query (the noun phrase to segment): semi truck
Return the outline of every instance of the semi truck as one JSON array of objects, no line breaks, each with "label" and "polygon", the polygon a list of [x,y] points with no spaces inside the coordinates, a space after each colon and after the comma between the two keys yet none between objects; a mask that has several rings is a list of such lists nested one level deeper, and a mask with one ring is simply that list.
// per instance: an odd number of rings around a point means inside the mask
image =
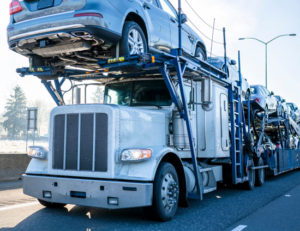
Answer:
[{"label": "semi truck", "polygon": [[[173,218],[179,206],[187,206],[189,199],[203,199],[203,195],[217,189],[218,183],[235,184],[244,184],[246,188],[251,189],[264,183],[266,173],[275,175],[300,167],[300,147],[291,146],[292,140],[300,136],[298,125],[289,118],[276,115],[272,117],[265,111],[257,111],[250,101],[250,93],[242,97],[243,78],[239,69],[240,81],[230,81],[225,71],[216,68],[205,61],[184,57],[176,49],[170,54],[162,53],[154,55],[144,54],[98,61],[99,70],[93,71],[66,69],[61,78],[41,81],[59,106],[52,110],[50,118],[49,147],[31,146],[29,153],[32,159],[23,177],[24,193],[37,198],[43,206],[58,207],[70,204],[112,209],[143,207],[160,220],[165,221]],[[67,80],[81,84],[88,80],[92,80],[104,86],[104,102],[100,104],[90,104],[77,102],[72,105],[66,105],[62,86]],[[16,70],[21,75],[51,76],[54,70],[49,67],[31,67]]]}]

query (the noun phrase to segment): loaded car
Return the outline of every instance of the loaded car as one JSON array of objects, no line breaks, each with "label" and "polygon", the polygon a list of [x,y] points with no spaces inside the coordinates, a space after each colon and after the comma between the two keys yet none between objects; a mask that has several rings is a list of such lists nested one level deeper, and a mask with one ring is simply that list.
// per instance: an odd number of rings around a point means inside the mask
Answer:
[{"label": "loaded car", "polygon": [[[226,63],[227,65],[227,71],[228,80],[237,84],[239,81],[239,72],[236,66],[236,61],[232,59],[228,58],[227,59]],[[212,65],[224,71],[225,73],[225,64],[224,57],[208,57],[207,61]],[[246,97],[246,95],[250,93],[250,86],[246,78],[242,77],[242,96],[244,101]]]},{"label": "loaded car", "polygon": [[[178,48],[178,15],[176,10],[168,0],[92,0],[13,0],[10,5],[10,22],[7,29],[9,46],[11,50],[30,58],[32,66],[52,66],[57,70],[63,69],[66,65],[94,70],[98,68],[97,59],[110,57],[118,55],[131,55],[149,52],[169,52],[173,48]],[[187,25],[183,23],[182,44],[184,53],[201,59],[206,59],[206,49],[203,40]],[[182,23],[186,22],[187,18],[183,13]]]},{"label": "loaded car", "polygon": [[291,116],[293,120],[297,122],[297,123],[300,122],[300,111],[296,104],[294,103],[287,103],[287,105],[289,108],[291,112]]},{"label": "loaded car", "polygon": [[277,111],[279,116],[289,116],[290,114],[290,108],[287,106],[286,101],[286,100],[281,97],[282,96],[277,95],[275,96],[274,96],[277,100]]},{"label": "loaded car", "polygon": [[273,113],[277,111],[277,100],[274,96],[274,94],[273,92],[269,92],[264,86],[260,85],[252,85],[250,86],[251,94],[251,101],[254,107],[254,109],[261,111],[265,110],[265,111],[269,113]]}]

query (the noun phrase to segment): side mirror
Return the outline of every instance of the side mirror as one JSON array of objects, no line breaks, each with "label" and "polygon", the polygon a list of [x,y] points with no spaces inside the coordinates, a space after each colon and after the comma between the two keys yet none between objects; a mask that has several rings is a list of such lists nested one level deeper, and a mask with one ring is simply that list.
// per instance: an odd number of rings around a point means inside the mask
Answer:
[{"label": "side mirror", "polygon": [[230,63],[230,65],[236,65],[237,62],[235,60],[231,60]]},{"label": "side mirror", "polygon": [[274,94],[274,92],[272,90],[270,94],[272,97]]},{"label": "side mirror", "polygon": [[187,22],[188,21],[187,16],[186,14],[181,14],[181,23],[183,24]]},{"label": "side mirror", "polygon": [[287,101],[284,99],[281,101],[284,103]]},{"label": "side mirror", "polygon": [[295,107],[295,111],[299,110],[298,109],[298,107]]}]

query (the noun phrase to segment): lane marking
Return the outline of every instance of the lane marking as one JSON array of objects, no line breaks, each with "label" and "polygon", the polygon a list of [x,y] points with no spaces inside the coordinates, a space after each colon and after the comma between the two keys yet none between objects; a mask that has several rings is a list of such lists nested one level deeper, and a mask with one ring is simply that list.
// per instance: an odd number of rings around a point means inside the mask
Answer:
[{"label": "lane marking", "polygon": [[19,204],[15,205],[7,206],[0,208],[0,212],[3,211],[14,209],[19,208],[31,206],[40,204],[38,203],[40,202],[29,202],[31,203],[27,203]]},{"label": "lane marking", "polygon": [[240,225],[238,226],[231,231],[240,231],[244,230],[247,226],[248,225]]},{"label": "lane marking", "polygon": [[286,194],[285,197],[291,197],[291,195],[290,194]]}]

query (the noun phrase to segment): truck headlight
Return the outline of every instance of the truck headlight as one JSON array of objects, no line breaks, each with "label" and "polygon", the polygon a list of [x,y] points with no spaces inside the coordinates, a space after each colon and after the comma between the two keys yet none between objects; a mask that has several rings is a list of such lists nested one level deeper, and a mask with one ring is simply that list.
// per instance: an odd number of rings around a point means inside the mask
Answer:
[{"label": "truck headlight", "polygon": [[150,149],[125,149],[127,150],[123,150],[121,154],[121,160],[124,161],[139,161],[143,160],[150,159],[152,155],[152,150]]},{"label": "truck headlight", "polygon": [[30,156],[32,158],[43,159],[47,159],[48,150],[45,150],[47,149],[41,146],[30,146],[28,152],[28,156]]}]

